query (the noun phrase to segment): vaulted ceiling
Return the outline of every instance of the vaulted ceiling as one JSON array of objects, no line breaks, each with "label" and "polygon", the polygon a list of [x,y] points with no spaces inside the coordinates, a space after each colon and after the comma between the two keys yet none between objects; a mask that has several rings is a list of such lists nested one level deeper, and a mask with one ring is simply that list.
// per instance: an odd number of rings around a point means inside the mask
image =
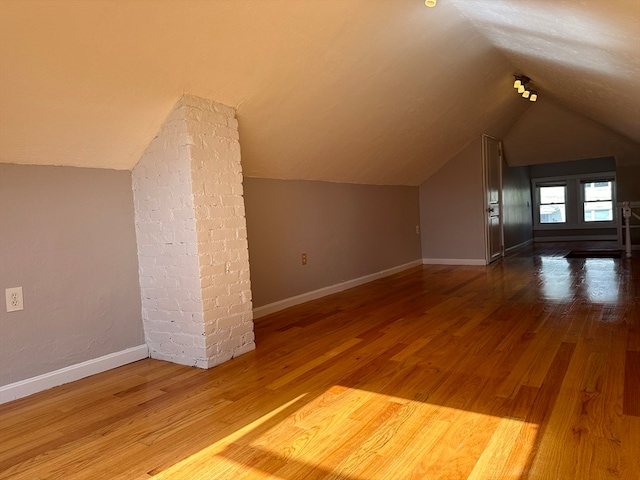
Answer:
[{"label": "vaulted ceiling", "polygon": [[[440,0],[435,8],[426,8],[422,0],[148,0],[122,1],[0,0],[0,162],[132,169],[177,100],[186,92],[237,108],[244,174],[255,177],[320,180],[359,183],[418,185],[483,133],[502,134],[545,102],[554,106],[540,112],[568,111],[635,146],[640,145],[640,0]],[[525,101],[512,90],[513,73],[527,74],[541,95],[538,104]]]}]

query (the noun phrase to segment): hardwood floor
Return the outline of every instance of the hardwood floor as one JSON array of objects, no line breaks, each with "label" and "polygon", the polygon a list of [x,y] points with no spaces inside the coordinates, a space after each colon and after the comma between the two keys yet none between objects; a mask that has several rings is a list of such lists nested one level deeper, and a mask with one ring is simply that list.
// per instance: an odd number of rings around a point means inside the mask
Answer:
[{"label": "hardwood floor", "polygon": [[615,259],[565,259],[555,246],[527,248],[489,267],[424,266],[256,320],[257,350],[208,371],[148,359],[1,406],[0,478],[247,479],[261,478],[370,480],[375,479],[640,479],[640,261]]}]

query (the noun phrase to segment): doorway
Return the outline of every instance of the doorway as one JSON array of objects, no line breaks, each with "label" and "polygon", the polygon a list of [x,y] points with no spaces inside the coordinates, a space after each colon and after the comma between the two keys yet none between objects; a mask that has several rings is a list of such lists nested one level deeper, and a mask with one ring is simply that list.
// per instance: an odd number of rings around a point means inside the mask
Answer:
[{"label": "doorway", "polygon": [[502,144],[500,140],[488,135],[483,135],[482,140],[483,174],[484,197],[485,229],[486,260],[488,265],[489,264],[504,256],[504,244],[502,198]]}]

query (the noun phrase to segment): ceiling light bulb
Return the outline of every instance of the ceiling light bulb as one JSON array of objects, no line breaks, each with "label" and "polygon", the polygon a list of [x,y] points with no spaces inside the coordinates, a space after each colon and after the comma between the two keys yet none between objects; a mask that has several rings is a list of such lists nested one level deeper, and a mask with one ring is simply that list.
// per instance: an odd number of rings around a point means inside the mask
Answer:
[{"label": "ceiling light bulb", "polygon": [[532,102],[536,102],[537,100],[537,93],[532,91],[530,96],[529,99]]},{"label": "ceiling light bulb", "polygon": [[518,93],[520,94],[524,93],[525,90],[525,86],[521,84],[518,88]]},{"label": "ceiling light bulb", "polygon": [[515,80],[513,86],[514,88],[518,88],[522,85],[520,77],[517,77],[516,75]]},{"label": "ceiling light bulb", "polygon": [[527,98],[529,98],[531,92],[529,90],[525,90],[522,94],[522,97],[526,99]]},{"label": "ceiling light bulb", "polygon": [[428,7],[435,7],[436,5],[437,0],[425,0],[425,5]]}]

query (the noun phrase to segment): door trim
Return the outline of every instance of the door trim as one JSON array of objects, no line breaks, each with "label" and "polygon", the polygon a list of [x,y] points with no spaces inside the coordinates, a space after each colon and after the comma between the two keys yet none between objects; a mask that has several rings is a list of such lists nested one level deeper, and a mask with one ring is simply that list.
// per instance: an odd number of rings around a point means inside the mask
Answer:
[{"label": "door trim", "polygon": [[[502,141],[499,139],[490,135],[482,134],[482,160],[483,182],[483,212],[485,240],[485,250],[486,264],[489,264],[499,259],[504,257],[504,224],[503,215],[504,211],[503,204],[503,154]],[[487,192],[488,188],[487,139],[495,140],[498,144],[499,158],[499,220],[500,246],[500,253],[492,259],[491,255],[491,251],[489,226],[488,197]]]}]

